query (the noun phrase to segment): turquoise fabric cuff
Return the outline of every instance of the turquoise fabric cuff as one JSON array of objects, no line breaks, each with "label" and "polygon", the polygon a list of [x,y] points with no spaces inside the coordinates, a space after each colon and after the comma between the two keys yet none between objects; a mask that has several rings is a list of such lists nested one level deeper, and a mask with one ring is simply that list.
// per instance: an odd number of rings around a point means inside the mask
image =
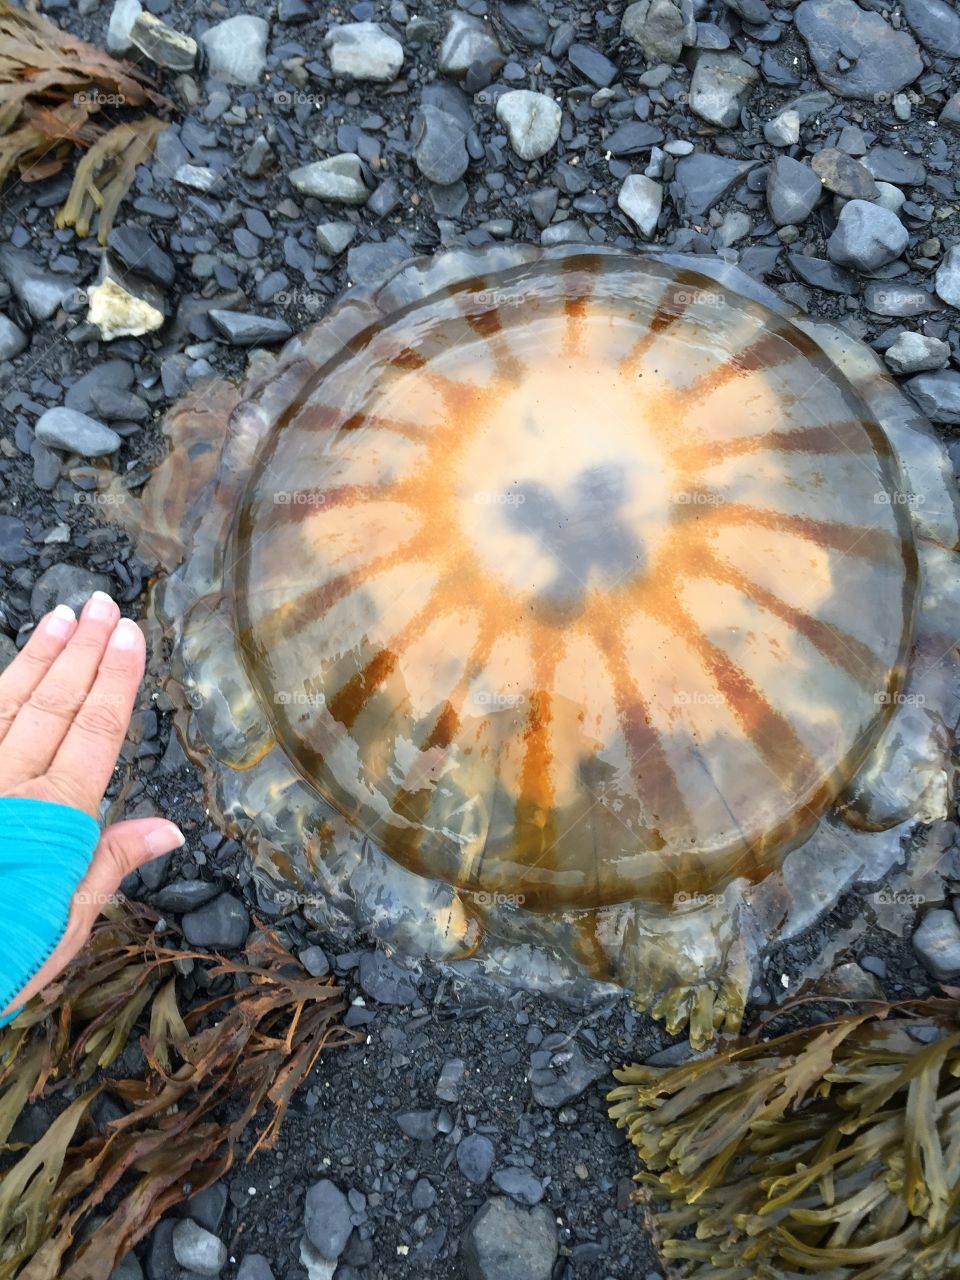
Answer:
[{"label": "turquoise fabric cuff", "polygon": [[[100,836],[99,824],[83,811],[56,803],[32,799],[0,797],[0,1010],[4,1009],[40,968],[59,943],[67,925],[72,898],[89,865]],[[22,1005],[0,1019],[0,1026],[5,1025],[21,1011]]]}]

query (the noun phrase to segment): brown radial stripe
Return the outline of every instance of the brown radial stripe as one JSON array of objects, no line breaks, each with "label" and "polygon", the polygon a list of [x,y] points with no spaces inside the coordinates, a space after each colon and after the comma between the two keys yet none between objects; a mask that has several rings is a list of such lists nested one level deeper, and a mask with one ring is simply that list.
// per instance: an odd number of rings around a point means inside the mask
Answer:
[{"label": "brown radial stripe", "polygon": [[411,347],[407,346],[388,357],[387,362],[390,366],[409,372],[421,369],[427,364],[427,358],[421,353]]},{"label": "brown radial stripe", "polygon": [[330,715],[347,729],[352,727],[360,713],[380,686],[395,670],[398,660],[398,653],[382,648],[363,669],[350,679],[326,704]]},{"label": "brown radial stripe", "polygon": [[852,418],[814,427],[805,427],[792,431],[773,431],[751,436],[741,436],[727,440],[712,440],[706,438],[680,443],[674,448],[674,456],[681,460],[680,465],[706,465],[729,458],[762,451],[807,453],[814,454],[870,454],[874,452],[872,443],[860,423]]},{"label": "brown radial stripe", "polygon": [[583,330],[587,309],[587,298],[581,295],[566,298],[564,307],[566,319],[561,350],[561,358],[569,360],[576,359],[581,353],[583,338]]},{"label": "brown radial stripe", "polygon": [[[627,374],[635,371],[635,367],[646,355],[657,339],[683,317],[705,282],[703,277],[696,273],[680,270],[665,287],[656,309],[650,319],[646,332],[620,361],[617,371]],[[678,294],[684,297],[678,301]]]},{"label": "brown radial stripe", "polygon": [[677,401],[687,405],[694,403],[739,377],[764,371],[788,363],[806,352],[799,350],[792,334],[786,334],[781,328],[766,332],[744,349],[733,354],[721,363],[701,374],[686,388],[676,392]]},{"label": "brown radial stripe", "polygon": [[587,629],[603,655],[611,679],[618,718],[630,756],[638,792],[652,810],[651,818],[655,829],[660,828],[671,833],[689,828],[690,814],[673,769],[665,753],[659,734],[650,721],[646,704],[627,665],[622,636],[614,622],[602,626],[597,622],[590,622]]},{"label": "brown radial stripe", "polygon": [[526,368],[524,364],[511,351],[500,319],[499,308],[495,305],[479,311],[469,310],[470,294],[457,294],[463,317],[473,332],[486,341],[493,355],[498,374],[506,383],[515,384],[521,380]]},{"label": "brown radial stripe", "polygon": [[705,571],[709,576],[727,583],[751,598],[764,609],[788,624],[806,639],[830,662],[846,671],[865,688],[885,688],[887,669],[880,659],[868,646],[848,633],[790,605],[708,550],[705,556]]},{"label": "brown radial stripe", "polygon": [[881,564],[903,564],[903,545],[898,537],[887,530],[876,528],[864,529],[838,522],[827,521],[734,503],[720,503],[710,509],[707,519],[711,525],[733,525],[750,524],[796,535],[819,546]]},{"label": "brown radial stripe", "polygon": [[316,421],[307,416],[307,408],[296,424],[297,428],[306,431],[320,430],[337,427],[344,432],[352,432],[364,428],[392,433],[414,441],[422,440],[424,432],[423,425],[410,420],[398,419],[364,411],[358,411],[341,421],[342,410],[326,406],[315,406],[324,411],[324,415],[318,415]]}]

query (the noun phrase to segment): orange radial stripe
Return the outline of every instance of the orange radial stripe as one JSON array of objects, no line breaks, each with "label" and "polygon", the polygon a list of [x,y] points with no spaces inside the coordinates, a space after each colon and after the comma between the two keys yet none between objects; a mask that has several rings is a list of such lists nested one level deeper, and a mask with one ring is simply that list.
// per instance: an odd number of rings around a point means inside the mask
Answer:
[{"label": "orange radial stripe", "polygon": [[801,355],[809,356],[810,352],[792,335],[777,329],[766,332],[742,351],[730,355],[723,361],[699,376],[687,388],[676,393],[676,397],[680,403],[689,405],[738,378],[753,374],[788,363]]},{"label": "orange radial stripe", "polygon": [[[799,428],[793,431],[773,431],[755,435],[746,435],[726,440],[711,440],[707,438],[677,442],[671,451],[679,466],[690,468],[709,465],[729,458],[763,451],[825,454],[853,453],[860,455],[870,455],[874,452],[872,444],[861,423],[849,419],[819,426]],[[685,431],[690,431],[691,423],[684,423]]]},{"label": "orange radial stripe", "polygon": [[676,272],[671,282],[667,285],[649,322],[647,331],[621,360],[618,369],[621,373],[631,373],[645,356],[656,340],[682,318],[693,301],[695,293],[704,285],[704,278],[698,274],[681,270]]},{"label": "orange radial stripe", "polygon": [[702,518],[704,523],[737,525],[750,524],[796,535],[821,546],[882,564],[903,562],[903,548],[899,538],[887,530],[876,528],[860,528],[837,522],[831,522],[733,503],[718,503]]}]

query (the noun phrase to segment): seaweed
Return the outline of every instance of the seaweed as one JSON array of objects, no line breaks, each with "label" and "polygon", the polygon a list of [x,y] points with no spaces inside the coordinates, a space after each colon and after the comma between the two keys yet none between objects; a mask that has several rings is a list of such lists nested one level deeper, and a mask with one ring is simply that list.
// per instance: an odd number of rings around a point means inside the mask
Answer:
[{"label": "seaweed", "polygon": [[51,21],[0,0],[0,185],[15,172],[23,183],[42,180],[61,171],[76,147],[88,151],[76,174],[66,205],[58,217],[56,226],[76,225],[79,234],[86,235],[94,209],[101,211],[97,239],[105,245],[120,200],[131,185],[136,165],[149,158],[165,122],[151,114],[111,124],[110,117],[119,108],[172,107],[145,72],[57,28]]},{"label": "seaweed", "polygon": [[[272,1111],[246,1157],[275,1145],[289,1100],[327,1049],[357,1042],[359,1035],[339,1023],[347,1002],[333,980],[309,977],[272,932],[260,929],[246,948],[246,963],[163,945],[164,929],[155,912],[120,901],[107,907],[85,948],[64,973],[0,1033],[0,1147],[10,1162],[0,1183],[0,1280],[101,1280],[171,1207],[213,1184],[231,1168],[238,1141],[263,1107]],[[41,1098],[55,1107],[65,1090],[70,1098],[39,1140],[29,1146],[10,1139],[26,1104]],[[206,990],[229,989],[184,1012],[177,999],[177,973],[190,963],[204,966]],[[149,1018],[149,1027],[138,1039],[147,1063],[143,1078],[105,1074],[118,1060],[136,1026]],[[110,1095],[124,1113],[98,1130],[92,1123],[100,1095]],[[95,1219],[98,1230],[85,1232]]]},{"label": "seaweed", "polygon": [[659,1247],[678,1275],[713,1280],[785,1280],[814,1275],[835,1280],[923,1280],[960,1275],[960,1001],[952,997],[883,1005],[761,1042],[748,1038],[674,1068],[631,1064],[614,1073],[621,1084],[609,1093],[610,1113],[636,1147],[642,1162],[636,1195],[660,1237]]}]

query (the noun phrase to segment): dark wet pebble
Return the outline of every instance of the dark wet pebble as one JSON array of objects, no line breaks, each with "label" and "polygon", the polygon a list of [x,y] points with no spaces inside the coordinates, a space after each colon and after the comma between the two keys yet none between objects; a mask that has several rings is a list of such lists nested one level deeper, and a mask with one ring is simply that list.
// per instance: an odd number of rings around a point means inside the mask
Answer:
[{"label": "dark wet pebble", "polygon": [[413,1002],[417,994],[416,976],[392,959],[380,949],[361,954],[359,965],[359,983],[365,995],[381,1004],[392,1005],[405,1005]]},{"label": "dark wet pebble", "polygon": [[304,1225],[307,1238],[323,1259],[335,1262],[343,1252],[352,1229],[352,1212],[347,1198],[337,1185],[329,1179],[323,1179],[308,1188],[305,1200]]},{"label": "dark wet pebble", "polygon": [[463,1138],[458,1145],[456,1151],[456,1160],[461,1173],[471,1182],[477,1185],[482,1185],[490,1175],[495,1158],[495,1148],[490,1138],[481,1134],[472,1134]]},{"label": "dark wet pebble", "polygon": [[246,941],[250,926],[249,916],[244,904],[231,894],[223,893],[206,905],[185,915],[181,922],[185,938],[191,945],[215,948],[234,949],[242,946]]}]

